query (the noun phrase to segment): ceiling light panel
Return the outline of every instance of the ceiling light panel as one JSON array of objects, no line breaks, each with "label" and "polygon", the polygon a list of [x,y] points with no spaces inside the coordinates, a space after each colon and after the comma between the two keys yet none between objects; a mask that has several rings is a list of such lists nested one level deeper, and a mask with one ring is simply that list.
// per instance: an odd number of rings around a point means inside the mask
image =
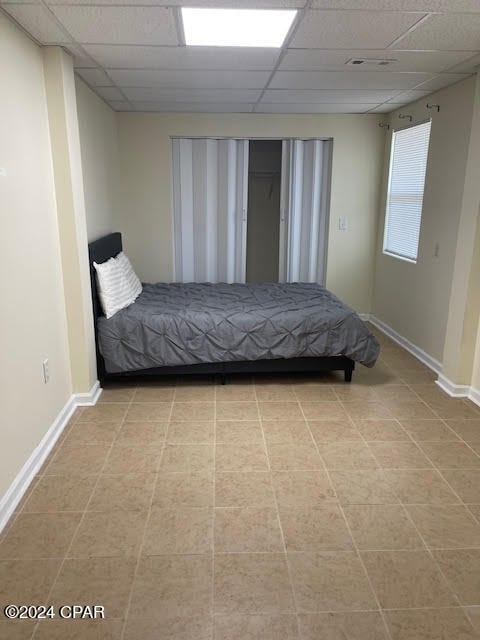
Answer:
[{"label": "ceiling light panel", "polygon": [[196,46],[239,47],[260,47],[277,48],[281,47],[297,13],[295,10],[218,9],[204,8],[187,8],[183,7],[181,11],[186,44]]}]

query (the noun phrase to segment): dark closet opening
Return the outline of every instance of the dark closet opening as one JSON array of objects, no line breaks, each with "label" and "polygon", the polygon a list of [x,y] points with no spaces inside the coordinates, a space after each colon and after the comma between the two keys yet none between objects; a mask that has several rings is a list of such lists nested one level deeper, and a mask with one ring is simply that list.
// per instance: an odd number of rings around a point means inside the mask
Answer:
[{"label": "dark closet opening", "polygon": [[279,249],[280,215],[281,176],[282,162],[282,140],[250,140],[249,147],[248,204],[247,215],[247,239],[246,282],[279,282]]}]

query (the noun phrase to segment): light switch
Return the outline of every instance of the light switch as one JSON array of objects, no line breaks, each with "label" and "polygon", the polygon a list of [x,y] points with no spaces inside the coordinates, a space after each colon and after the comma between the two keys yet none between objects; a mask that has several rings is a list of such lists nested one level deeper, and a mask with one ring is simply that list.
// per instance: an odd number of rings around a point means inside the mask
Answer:
[{"label": "light switch", "polygon": [[5,168],[0,167],[0,177],[5,177],[7,176],[7,172]]},{"label": "light switch", "polygon": [[339,220],[339,230],[344,231],[346,231],[348,228],[348,221],[346,217],[340,217]]}]

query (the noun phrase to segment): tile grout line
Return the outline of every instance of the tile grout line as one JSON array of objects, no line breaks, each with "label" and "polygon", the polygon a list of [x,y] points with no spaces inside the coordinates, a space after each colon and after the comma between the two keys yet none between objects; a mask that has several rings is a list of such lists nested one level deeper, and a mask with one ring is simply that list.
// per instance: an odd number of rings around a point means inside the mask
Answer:
[{"label": "tile grout line", "polygon": [[280,513],[276,492],[273,483],[270,456],[267,445],[263,424],[263,419],[260,411],[260,407],[257,392],[257,386],[254,380],[254,391],[257,407],[258,416],[261,429],[264,449],[268,467],[269,479],[275,505],[277,518],[283,549],[283,553],[287,574],[292,595],[293,603],[295,610],[295,619],[298,635],[300,631],[299,620],[299,609],[290,566],[288,559],[287,549],[281,520]]},{"label": "tile grout line", "polygon": [[[108,448],[108,452],[105,457],[89,497],[76,528],[71,538],[70,543],[61,561],[60,566],[47,596],[47,603],[49,603],[62,570],[67,559],[73,559],[68,556],[74,541],[87,514],[89,505],[92,499],[101,478],[102,472],[106,465],[109,458],[116,439],[117,434],[125,423],[126,417],[133,400],[134,393],[129,401],[119,428]],[[34,638],[39,627],[40,622],[37,622],[34,626],[32,638]],[[58,454],[58,452],[49,463],[46,469],[47,470]],[[74,424],[73,427],[83,424],[77,420]],[[83,414],[82,410],[79,417]],[[61,448],[64,443],[62,442]]]},{"label": "tile grout line", "polygon": [[217,382],[214,378],[214,413],[213,436],[213,469],[212,478],[213,502],[211,532],[212,539],[211,542],[211,555],[212,553],[211,568],[212,573],[211,580],[211,613],[210,617],[211,625],[211,634],[212,640],[214,640],[216,635],[215,626],[215,551],[215,533],[216,511],[216,454],[217,422]]},{"label": "tile grout line", "polygon": [[133,574],[128,598],[124,614],[124,618],[122,628],[120,634],[120,640],[124,640],[135,585],[135,581],[137,576],[142,556],[142,552],[145,542],[147,529],[151,516],[153,501],[158,480],[159,471],[163,458],[165,450],[170,423],[174,405],[174,400],[176,393],[176,385],[171,403],[169,415],[167,422],[167,429],[160,455],[157,465],[155,475],[155,481],[151,490],[151,495],[140,543],[138,550],[137,558]]},{"label": "tile grout line", "polygon": [[[342,505],[339,499],[326,464],[321,454],[317,443],[313,437],[308,421],[306,420],[308,429],[318,454],[324,466],[324,469],[331,487],[337,500],[337,506],[343,518],[351,540],[354,551],[362,567],[363,571],[375,600],[380,615],[388,638],[392,640],[389,627],[388,627],[385,616],[381,607],[379,599],[373,587],[373,585],[362,557],[356,543]],[[346,412],[349,419],[353,424],[353,421],[340,400],[340,404]],[[301,403],[300,406],[302,412],[305,417]]]},{"label": "tile grout line", "polygon": [[[463,505],[471,516],[480,524],[480,519],[474,515],[466,502],[462,499],[460,495],[453,487],[444,475],[443,471],[450,470],[467,471],[471,469],[467,468],[452,468],[450,469],[446,468],[442,469],[438,468],[434,466],[434,467],[448,487],[459,500],[461,505]],[[467,441],[466,441],[451,427],[447,423],[448,418],[441,418],[435,410],[426,402],[427,406],[437,415],[439,420],[451,431],[459,438],[459,442],[464,444],[476,455],[480,458],[480,455],[471,447]],[[411,390],[420,398],[422,398],[411,385],[408,385]],[[433,463],[429,456],[421,449],[426,458],[433,464]],[[476,468],[472,468],[472,470],[480,470],[478,467]],[[429,441],[432,442],[441,442],[439,441]]]},{"label": "tile grout line", "polygon": [[[401,508],[422,542],[424,548],[434,565],[442,579],[444,586],[452,596],[460,608],[463,608],[459,598],[447,578],[434,555],[433,550],[430,548],[425,539],[405,505],[399,496]],[[411,441],[416,445],[431,464],[432,464],[432,468],[439,472],[441,477],[446,481],[442,474],[440,472],[435,466],[430,458],[414,440],[410,433],[407,430],[407,434]],[[456,496],[460,498],[450,485],[447,481],[447,484]],[[473,627],[468,617],[464,614],[471,627]],[[372,455],[378,463],[375,453],[371,451]]]}]

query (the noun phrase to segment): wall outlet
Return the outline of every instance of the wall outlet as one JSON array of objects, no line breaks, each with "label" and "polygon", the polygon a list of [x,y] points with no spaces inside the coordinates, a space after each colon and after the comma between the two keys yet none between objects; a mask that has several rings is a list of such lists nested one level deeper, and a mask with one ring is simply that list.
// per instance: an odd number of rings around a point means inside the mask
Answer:
[{"label": "wall outlet", "polygon": [[45,359],[42,364],[43,370],[44,383],[46,384],[48,383],[50,378],[49,361],[48,359]]}]

